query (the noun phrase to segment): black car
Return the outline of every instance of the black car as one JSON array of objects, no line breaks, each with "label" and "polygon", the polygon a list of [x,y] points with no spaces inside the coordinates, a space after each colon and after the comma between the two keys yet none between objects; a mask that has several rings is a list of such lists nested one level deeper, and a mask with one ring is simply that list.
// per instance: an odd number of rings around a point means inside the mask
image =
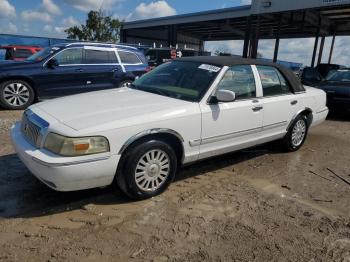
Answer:
[{"label": "black car", "polygon": [[316,87],[324,90],[327,94],[327,104],[330,109],[337,109],[350,110],[350,69],[341,69],[339,70],[335,70],[330,72],[326,79],[320,82]]},{"label": "black car", "polygon": [[136,48],[122,45],[87,43],[71,43],[47,48],[35,54],[24,61],[4,61],[0,63],[0,104],[3,108],[10,109],[24,109],[37,100],[45,99],[92,91],[128,86],[137,78],[149,70],[148,64],[142,51]]},{"label": "black car", "polygon": [[347,67],[341,65],[335,64],[319,64],[314,68],[310,67],[306,67],[302,70],[301,74],[301,78],[302,82],[304,85],[313,86],[317,85],[321,82],[326,79],[330,72],[337,70],[346,68]]}]

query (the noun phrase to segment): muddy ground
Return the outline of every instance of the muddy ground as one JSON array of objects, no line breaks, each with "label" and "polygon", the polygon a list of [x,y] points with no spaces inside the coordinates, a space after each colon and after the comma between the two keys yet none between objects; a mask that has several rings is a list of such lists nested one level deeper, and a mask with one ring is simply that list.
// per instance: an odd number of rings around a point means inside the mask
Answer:
[{"label": "muddy ground", "polygon": [[20,112],[0,111],[0,261],[211,261],[350,261],[350,185],[344,181],[350,181],[350,116],[333,117],[322,125],[312,130],[304,147],[299,152],[286,154],[280,152],[274,144],[227,155],[199,163],[182,169],[170,189],[160,196],[142,202],[131,202],[119,192],[112,188],[99,189],[72,193],[58,193],[49,189],[34,178],[15,155],[9,140],[9,128],[14,121],[20,118]]}]

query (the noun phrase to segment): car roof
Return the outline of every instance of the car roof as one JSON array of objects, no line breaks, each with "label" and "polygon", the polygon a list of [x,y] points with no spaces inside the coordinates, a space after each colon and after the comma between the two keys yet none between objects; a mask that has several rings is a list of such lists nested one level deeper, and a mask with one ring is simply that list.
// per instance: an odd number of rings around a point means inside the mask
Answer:
[{"label": "car roof", "polygon": [[87,42],[77,42],[75,43],[66,43],[55,45],[57,47],[81,47],[88,46],[92,47],[109,48],[115,48],[127,51],[131,51],[140,52],[140,50],[136,47],[120,44],[101,43]]},{"label": "car roof", "polygon": [[248,59],[239,57],[229,56],[195,56],[193,57],[186,57],[175,59],[175,61],[194,62],[219,66],[221,67],[226,66],[230,67],[236,65],[254,65],[269,66],[277,68],[287,79],[291,86],[293,92],[301,92],[305,90],[299,79],[297,77],[293,72],[293,71],[287,68],[282,65],[262,60],[256,59]]}]

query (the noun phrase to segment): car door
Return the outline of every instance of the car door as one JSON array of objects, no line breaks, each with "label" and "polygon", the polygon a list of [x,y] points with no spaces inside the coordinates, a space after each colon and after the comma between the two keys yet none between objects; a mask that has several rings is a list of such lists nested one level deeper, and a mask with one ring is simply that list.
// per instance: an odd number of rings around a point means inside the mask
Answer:
[{"label": "car door", "polygon": [[257,86],[254,73],[250,65],[237,65],[229,68],[221,80],[218,85],[217,90],[228,90],[232,91],[236,94],[236,98],[235,102],[221,103],[202,102],[200,105],[202,113],[202,135],[200,143],[200,158],[204,158],[244,148],[248,145],[254,145],[261,130],[263,122],[263,114],[260,96],[261,90]]},{"label": "car door", "polygon": [[87,72],[87,76],[84,91],[96,91],[105,89],[109,89],[118,87],[121,78],[123,73],[122,68],[118,61],[117,56],[114,49],[93,47],[86,46],[84,49],[84,60],[83,71]]},{"label": "car door", "polygon": [[277,68],[270,66],[259,66],[255,66],[258,72],[262,87],[263,95],[262,104],[263,102],[263,113],[264,117],[263,124],[263,136],[270,137],[276,136],[277,137],[283,136],[286,132],[289,125],[292,119],[303,107],[302,102],[300,98],[301,94],[294,94],[289,83],[288,83],[287,79]]},{"label": "car door", "polygon": [[[46,98],[57,97],[61,96],[70,95],[82,92],[86,82],[86,71],[85,73],[82,66],[83,52],[83,48],[69,48],[63,50],[45,62],[39,73],[35,76],[37,86],[40,90],[41,97]],[[55,66],[51,65],[50,60],[54,61]]]},{"label": "car door", "polygon": [[132,52],[122,50],[118,50],[119,57],[123,67],[124,67],[125,73],[125,74],[124,78],[129,79],[134,79],[141,76],[146,73],[146,70],[148,66],[145,60],[145,62],[141,61],[140,57],[136,54]]}]

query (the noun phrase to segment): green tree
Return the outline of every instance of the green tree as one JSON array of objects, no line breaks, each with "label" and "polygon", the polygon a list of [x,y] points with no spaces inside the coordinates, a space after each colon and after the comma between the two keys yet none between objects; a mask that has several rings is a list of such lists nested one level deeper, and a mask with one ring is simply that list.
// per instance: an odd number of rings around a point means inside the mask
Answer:
[{"label": "green tree", "polygon": [[120,31],[121,23],[118,19],[114,19],[111,15],[107,15],[106,13],[101,10],[97,11],[89,11],[85,26],[83,23],[79,26],[74,26],[65,30],[67,34],[69,39],[76,39],[86,41],[113,42],[118,42],[120,38]]}]

